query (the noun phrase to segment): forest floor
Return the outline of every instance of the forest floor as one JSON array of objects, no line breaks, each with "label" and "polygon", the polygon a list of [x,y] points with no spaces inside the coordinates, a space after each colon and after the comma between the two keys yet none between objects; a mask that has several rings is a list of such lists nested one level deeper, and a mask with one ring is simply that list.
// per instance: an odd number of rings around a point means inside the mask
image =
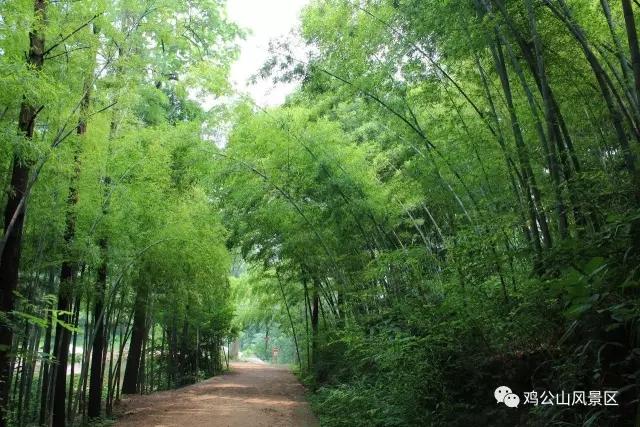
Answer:
[{"label": "forest floor", "polygon": [[127,396],[121,401],[116,410],[119,418],[115,425],[119,427],[210,427],[214,426],[227,427],[277,426],[314,427],[319,425],[305,398],[305,389],[287,367],[247,362],[239,362],[231,364],[231,371],[196,384],[173,390],[138,396]]}]

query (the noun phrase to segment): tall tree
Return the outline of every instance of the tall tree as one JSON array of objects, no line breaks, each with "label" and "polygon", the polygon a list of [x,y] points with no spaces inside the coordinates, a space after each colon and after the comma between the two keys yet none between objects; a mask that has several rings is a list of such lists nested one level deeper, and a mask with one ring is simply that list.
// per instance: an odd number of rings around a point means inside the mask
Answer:
[{"label": "tall tree", "polygon": [[[10,187],[4,212],[4,223],[0,264],[0,309],[4,315],[0,325],[0,426],[5,427],[7,420],[7,416],[11,369],[10,358],[13,335],[9,317],[14,308],[15,302],[14,292],[18,283],[27,191],[29,184],[31,165],[32,160],[24,157],[18,152],[14,152],[11,173]],[[45,41],[44,37],[46,20],[47,0],[34,0],[34,20],[29,36],[29,48],[27,58],[27,65],[34,73],[38,73],[44,65]],[[21,136],[25,139],[25,143],[34,137],[36,116],[42,108],[32,104],[32,100],[24,98],[21,105],[18,120],[18,129]]]}]

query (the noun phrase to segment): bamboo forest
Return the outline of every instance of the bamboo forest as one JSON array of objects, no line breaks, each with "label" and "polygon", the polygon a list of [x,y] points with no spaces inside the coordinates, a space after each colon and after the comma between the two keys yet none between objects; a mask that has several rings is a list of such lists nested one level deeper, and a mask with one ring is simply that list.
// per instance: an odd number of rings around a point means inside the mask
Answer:
[{"label": "bamboo forest", "polygon": [[[0,294],[0,427],[61,426],[640,426],[640,2],[636,0],[0,0]],[[261,86],[266,96],[252,94]]]}]

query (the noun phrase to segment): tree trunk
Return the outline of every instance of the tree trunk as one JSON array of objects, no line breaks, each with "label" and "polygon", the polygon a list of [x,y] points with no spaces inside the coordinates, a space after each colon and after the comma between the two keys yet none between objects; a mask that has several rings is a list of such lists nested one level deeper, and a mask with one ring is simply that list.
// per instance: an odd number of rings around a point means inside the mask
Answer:
[{"label": "tree trunk", "polygon": [[294,323],[291,315],[289,305],[284,291],[284,287],[282,281],[279,276],[277,278],[283,300],[292,331],[295,347],[298,364],[301,366],[301,361],[299,348],[297,336]]},{"label": "tree trunk", "polygon": [[[604,100],[610,113],[613,126],[623,154],[625,165],[631,176],[634,187],[635,187],[634,196],[636,203],[640,203],[640,176],[637,169],[636,162],[636,157],[629,145],[627,134],[624,127],[622,114],[616,106],[612,87],[604,69],[593,52],[586,38],[582,29],[572,19],[563,0],[559,1],[560,8],[547,0],[546,4],[552,11],[566,26],[580,45],[587,60],[593,72]],[[636,139],[640,138],[636,129],[633,129]]]},{"label": "tree trunk", "polygon": [[[562,197],[560,167],[557,152],[562,144],[561,135],[557,120],[555,108],[550,96],[551,91],[546,76],[546,72],[541,43],[538,36],[536,17],[531,0],[527,0],[527,7],[534,48],[535,61],[531,66],[536,72],[538,79],[544,107],[544,114],[547,131],[547,135],[550,140],[547,145],[548,146],[547,155],[548,157],[547,162],[552,179],[555,198],[559,234],[562,239],[566,239],[569,235],[567,214],[565,205]],[[570,174],[569,169],[565,172]]]},{"label": "tree trunk", "polygon": [[306,277],[303,277],[304,295],[304,301],[303,306],[305,322],[305,338],[306,350],[307,368],[307,372],[311,372],[311,358],[310,343],[309,328],[310,306],[308,286]]},{"label": "tree trunk", "polygon": [[[114,380],[114,364],[115,342],[118,331],[120,329],[120,335],[123,335],[120,327],[119,329],[122,303],[122,297],[120,300],[120,304],[116,307],[117,313],[115,320],[110,331],[111,339],[109,354],[109,365],[107,369],[108,374],[107,381],[107,394],[105,410],[107,416],[111,415]],[[122,295],[124,295],[123,291]]]},{"label": "tree trunk", "polygon": [[[60,284],[58,300],[58,310],[64,312],[58,315],[67,324],[73,324],[73,316],[68,313],[71,309],[74,290],[74,283],[77,272],[77,264],[72,254],[71,247],[75,238],[76,220],[75,207],[78,201],[77,183],[80,175],[80,152],[79,143],[77,140],[74,155],[74,173],[71,179],[68,191],[66,221],[64,238],[66,251],[60,274]],[[65,422],[66,377],[71,331],[58,325],[56,329],[56,336],[54,348],[54,353],[58,359],[53,397],[53,426],[64,426]],[[81,115],[77,127],[77,134],[80,139],[85,134],[87,128],[85,118],[88,113],[89,97],[89,90],[86,88],[81,104]]]},{"label": "tree trunk", "polygon": [[16,418],[18,422],[18,425],[22,425],[24,415],[22,411],[22,406],[25,394],[24,385],[25,387],[28,370],[27,366],[29,355],[28,347],[30,344],[30,324],[25,320],[25,327],[22,339],[21,352],[22,356],[20,360],[21,368],[16,374],[14,393],[17,391],[18,395],[17,402]]},{"label": "tree trunk", "polygon": [[149,366],[150,370],[149,387],[150,392],[154,392],[155,379],[154,381],[155,371],[155,322],[153,319],[150,323],[151,333],[150,345]]},{"label": "tree trunk", "polygon": [[313,281],[312,302],[311,318],[312,340],[312,362],[317,374],[318,371],[318,361],[319,339],[318,335],[319,329],[319,285],[318,281],[314,279]]},{"label": "tree trunk", "polygon": [[[17,288],[25,210],[24,205],[29,178],[30,168],[26,159],[20,159],[18,155],[14,153],[11,177],[11,182],[4,213],[4,246],[0,259],[0,310],[4,313],[9,313],[14,309],[15,299],[14,292]],[[9,380],[11,367],[11,349],[13,338],[13,332],[8,324],[4,323],[0,325],[0,427],[6,426],[7,420],[7,409],[10,384]],[[34,28],[29,34],[29,55],[27,59],[28,65],[32,67],[36,73],[41,70],[44,62],[45,41],[43,32],[36,29],[40,24],[45,22],[47,0],[34,0],[34,13],[35,19]],[[18,122],[19,133],[29,140],[33,138],[35,122],[38,110],[25,99],[21,105]]]},{"label": "tree trunk", "polygon": [[98,271],[94,309],[94,329],[91,362],[91,369],[89,383],[89,393],[87,410],[87,414],[89,419],[100,417],[101,413],[103,374],[103,358],[105,339],[105,316],[103,315],[104,307],[104,297],[106,288],[107,270],[107,238],[102,238],[99,243],[103,255],[102,263]]},{"label": "tree trunk", "polygon": [[[62,326],[59,321],[56,325],[56,335],[54,345],[54,354],[57,360],[54,368],[53,389],[50,399],[53,403],[52,423],[53,427],[64,427],[66,424],[66,407],[65,403],[66,399],[66,372],[67,368],[71,335],[70,330]],[[61,280],[64,276],[65,280],[60,282],[60,286],[57,309],[59,310],[58,318],[67,324],[72,324],[71,314],[62,314],[71,312],[72,285],[71,280],[73,276],[73,268],[69,262],[65,261],[61,273]]]},{"label": "tree trunk", "polygon": [[518,158],[523,176],[525,197],[527,202],[529,214],[530,226],[537,252],[541,252],[539,245],[542,240],[546,248],[551,247],[551,239],[544,213],[539,210],[540,196],[531,165],[527,148],[521,131],[512,96],[511,88],[499,40],[492,49],[496,69],[500,78],[505,98],[509,112],[514,138],[516,145]]},{"label": "tree trunk", "polygon": [[133,329],[125,369],[122,390],[122,394],[134,394],[139,392],[139,375],[143,341],[146,334],[146,305],[148,293],[148,287],[144,284],[140,284],[137,289],[134,307],[134,312]]},{"label": "tree trunk", "polygon": [[[49,394],[51,383],[50,369],[51,364],[50,360],[51,344],[53,328],[53,321],[51,312],[47,311],[45,317],[47,324],[42,352],[49,360],[42,360],[42,368],[40,380],[41,393],[40,396],[40,401],[39,424],[44,425],[48,416],[49,408]],[[50,285],[53,285],[55,279],[54,272],[50,272]]]},{"label": "tree trunk", "polygon": [[[72,350],[71,355],[69,382],[69,388],[67,400],[67,417],[70,422],[73,420],[72,410],[72,406],[74,386],[76,352],[77,336],[78,334],[76,329],[73,333],[71,342],[71,346]],[[78,328],[81,300],[80,295],[78,294],[75,301],[74,306],[73,324],[74,328]]]},{"label": "tree trunk", "polygon": [[[505,160],[505,164],[511,186],[516,200],[519,206],[517,210],[521,221],[521,225],[524,239],[530,245],[535,256],[539,258],[541,248],[540,241],[533,242],[532,231],[527,224],[527,210],[521,193],[525,190],[525,184],[521,177],[522,175],[511,158],[506,143],[500,122],[500,120],[486,75],[481,63],[478,55],[476,53],[475,60],[481,79],[483,88],[490,107],[491,114],[496,128],[496,135],[498,143]],[[518,177],[521,187],[518,187],[514,174]],[[425,209],[434,223],[432,216],[426,208]],[[441,232],[439,234],[442,240]]]},{"label": "tree trunk", "polygon": [[633,105],[636,116],[638,113],[638,104],[637,93],[634,89],[633,80],[631,76],[633,72],[629,66],[623,50],[622,43],[616,31],[616,25],[611,13],[611,9],[608,0],[600,0],[601,6],[606,19],[609,30],[616,49],[616,54],[622,74],[625,91]]},{"label": "tree trunk", "polygon": [[87,297],[87,301],[85,311],[85,317],[83,346],[82,365],[79,379],[80,382],[76,399],[77,411],[75,412],[83,414],[83,419],[85,413],[86,405],[87,379],[87,375],[90,358],[90,347],[89,338],[91,331],[89,319],[90,317],[90,301]]},{"label": "tree trunk", "polygon": [[640,99],[640,49],[638,44],[638,40],[635,22],[635,18],[630,0],[622,0],[622,7],[630,52],[636,91],[636,99]]},{"label": "tree trunk", "polygon": [[166,327],[165,329],[161,324],[162,334],[160,349],[160,366],[158,372],[158,389],[162,388],[162,364],[163,362],[165,367],[164,371],[167,372],[168,363],[165,359],[165,345],[167,338]]},{"label": "tree trunk", "polygon": [[[31,405],[32,399],[37,393],[38,387],[36,387],[36,394],[32,393],[32,388],[35,370],[36,362],[38,359],[38,350],[41,334],[41,328],[34,328],[36,329],[31,340],[29,351],[29,358],[28,371],[24,388],[27,394],[23,406],[23,414],[31,419]],[[20,426],[24,425],[24,419]]]},{"label": "tree trunk", "polygon": [[144,394],[146,385],[146,360],[147,342],[147,338],[146,327],[145,329],[145,334],[143,339],[141,352],[140,363],[138,378],[138,388],[140,394]]}]

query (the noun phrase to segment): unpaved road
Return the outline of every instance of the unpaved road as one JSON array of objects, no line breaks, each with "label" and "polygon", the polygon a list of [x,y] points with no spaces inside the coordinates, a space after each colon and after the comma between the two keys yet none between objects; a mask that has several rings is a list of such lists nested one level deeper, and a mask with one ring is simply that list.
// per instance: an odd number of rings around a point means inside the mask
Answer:
[{"label": "unpaved road", "polygon": [[292,373],[283,367],[254,363],[233,363],[231,372],[199,383],[176,390],[155,393],[150,395],[125,397],[118,406],[119,420],[115,425],[121,427],[242,427],[275,426],[315,427],[319,425],[304,397],[304,389]]}]

